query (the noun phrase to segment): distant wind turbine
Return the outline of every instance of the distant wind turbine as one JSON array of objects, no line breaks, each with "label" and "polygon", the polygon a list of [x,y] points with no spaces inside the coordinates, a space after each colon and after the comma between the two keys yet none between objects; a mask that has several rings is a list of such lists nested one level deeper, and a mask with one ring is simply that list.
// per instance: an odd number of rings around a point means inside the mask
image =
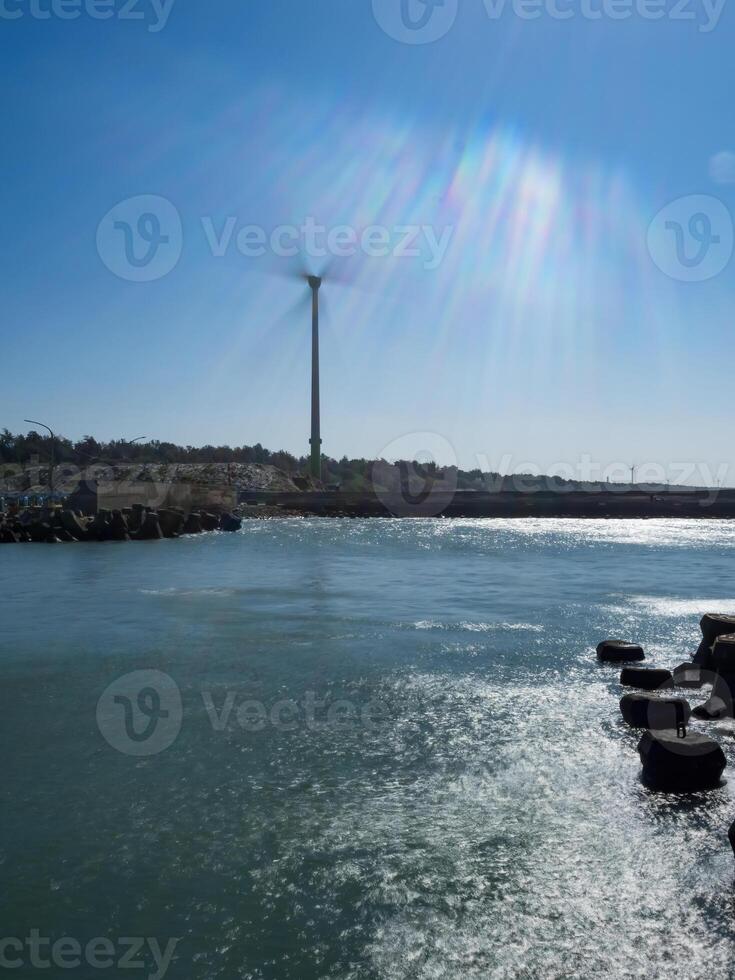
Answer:
[{"label": "distant wind turbine", "polygon": [[311,434],[310,441],[311,473],[315,480],[321,480],[321,444],[322,446],[320,419],[320,365],[319,342],[319,293],[322,282],[321,276],[308,275],[307,280],[312,293],[312,379],[311,402]]},{"label": "distant wind turbine", "polygon": [[320,320],[320,291],[324,283],[334,282],[342,284],[350,284],[350,279],[336,274],[333,261],[317,275],[303,271],[287,274],[287,278],[295,278],[307,282],[311,293],[312,329],[311,397],[310,474],[316,480],[321,480],[322,475],[321,450],[322,444],[321,429],[320,378],[320,340],[319,336]]}]

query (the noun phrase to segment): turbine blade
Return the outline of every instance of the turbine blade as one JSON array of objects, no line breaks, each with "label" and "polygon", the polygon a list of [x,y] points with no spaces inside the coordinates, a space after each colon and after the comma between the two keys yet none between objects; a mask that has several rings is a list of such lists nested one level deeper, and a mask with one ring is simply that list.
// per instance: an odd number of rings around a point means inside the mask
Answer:
[{"label": "turbine blade", "polygon": [[333,304],[322,289],[319,296],[320,312],[320,326],[322,354],[328,349],[330,357],[335,364],[340,365],[344,364],[340,340],[334,330]]},{"label": "turbine blade", "polygon": [[373,292],[370,288],[365,285],[366,261],[364,256],[356,255],[349,257],[333,256],[323,265],[321,275],[326,285],[332,284],[341,287],[354,288],[362,292]]},{"label": "turbine blade", "polygon": [[274,334],[278,337],[282,337],[287,332],[299,332],[295,329],[305,320],[311,301],[308,291],[304,291],[295,302],[289,305],[285,311],[269,322],[261,322],[256,335],[252,340],[251,349],[252,354],[261,353],[264,346],[270,351],[273,347]]},{"label": "turbine blade", "polygon": [[307,265],[301,255],[285,257],[270,256],[265,262],[261,269],[266,275],[295,280],[304,280],[308,277],[309,273]]}]

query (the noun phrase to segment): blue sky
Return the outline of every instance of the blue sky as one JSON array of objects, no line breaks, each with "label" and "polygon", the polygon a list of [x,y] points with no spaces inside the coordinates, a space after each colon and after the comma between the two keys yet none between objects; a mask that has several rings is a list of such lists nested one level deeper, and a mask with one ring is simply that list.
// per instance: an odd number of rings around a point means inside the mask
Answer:
[{"label": "blue sky", "polygon": [[[726,374],[733,320],[733,272],[727,223],[735,208],[733,159],[735,119],[732,111],[734,11],[661,0],[662,19],[650,20],[632,0],[625,19],[588,17],[604,0],[556,0],[571,16],[558,20],[545,0],[529,19],[479,0],[461,0],[452,29],[431,44],[403,44],[380,28],[381,16],[396,16],[400,1],[362,0],[218,0],[210,5],[176,0],[163,21],[151,0],[137,0],[143,20],[121,16],[124,0],[108,0],[115,17],[95,20],[82,0],[75,19],[37,16],[52,0],[3,0],[0,27],[4,76],[0,247],[3,259],[1,424],[18,431],[27,417],[48,421],[70,437],[146,436],[189,444],[257,442],[301,454],[308,451],[309,320],[299,281],[277,275],[295,264],[270,253],[250,256],[237,247],[238,232],[259,227],[266,242],[277,226],[350,228],[359,244],[367,228],[383,229],[388,254],[342,256],[336,267],[350,282],[324,286],[323,439],[329,455],[377,456],[408,433],[436,432],[463,466],[577,465],[585,457],[602,467],[621,460],[657,464],[697,463],[735,485],[731,386]],[[136,232],[135,203],[106,216],[120,203],[144,195],[167,199],[181,221],[180,256],[171,270],[149,282],[129,281],[109,250],[122,249],[124,224]],[[698,254],[688,221],[696,214],[712,224],[691,226],[709,242],[700,281],[684,281],[692,270],[675,250],[675,225],[681,228],[686,256]],[[409,228],[419,255],[395,255]],[[420,0],[406,0],[414,17],[422,11]],[[305,257],[313,272],[323,264],[318,256]]]}]

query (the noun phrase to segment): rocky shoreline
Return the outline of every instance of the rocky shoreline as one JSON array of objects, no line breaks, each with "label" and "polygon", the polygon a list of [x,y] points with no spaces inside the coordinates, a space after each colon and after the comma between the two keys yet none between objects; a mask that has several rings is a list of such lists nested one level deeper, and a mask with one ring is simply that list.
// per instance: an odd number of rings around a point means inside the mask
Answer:
[{"label": "rocky shoreline", "polygon": [[[728,760],[720,744],[703,731],[689,731],[690,720],[718,723],[735,717],[735,615],[706,612],[700,622],[702,640],[691,661],[682,663],[670,670],[660,666],[640,665],[647,658],[641,644],[614,639],[601,641],[596,652],[600,664],[622,668],[619,681],[621,687],[634,690],[623,694],[619,704],[623,720],[631,729],[644,729],[637,746],[642,766],[641,777],[643,784],[653,791],[680,794],[698,793],[721,787]],[[707,689],[707,701],[692,708],[686,698],[675,694],[676,688],[696,690]],[[735,822],[729,827],[728,838],[735,852]]]},{"label": "rocky shoreline", "polygon": [[[431,492],[417,496],[408,493],[372,494],[345,492],[338,489],[283,492],[265,491],[234,491],[218,493],[212,487],[193,489],[189,484],[157,486],[146,484],[133,484],[128,495],[117,489],[114,494],[75,494],[53,504],[41,500],[30,506],[17,500],[8,512],[0,512],[0,543],[151,540],[218,531],[239,531],[243,521],[285,518],[496,518],[642,519],[663,518],[698,519],[735,519],[735,492],[731,490],[677,492],[655,495],[632,492],[624,496],[611,493],[536,494],[464,492]],[[155,489],[148,500],[144,491],[151,486]]]},{"label": "rocky shoreline", "polygon": [[94,517],[87,517],[77,511],[57,507],[24,509],[14,514],[0,515],[0,544],[23,543],[49,543],[152,541],[219,531],[236,532],[242,527],[242,519],[231,513],[214,514],[202,511],[185,511],[177,508],[155,509],[135,505],[121,510],[99,510]]}]

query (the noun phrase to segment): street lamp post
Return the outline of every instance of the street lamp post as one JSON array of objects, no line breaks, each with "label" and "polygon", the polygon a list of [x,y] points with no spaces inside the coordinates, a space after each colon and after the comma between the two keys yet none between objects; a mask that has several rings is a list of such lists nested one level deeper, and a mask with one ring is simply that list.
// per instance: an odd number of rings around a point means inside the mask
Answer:
[{"label": "street lamp post", "polygon": [[44,424],[33,420],[23,420],[28,424],[39,426],[47,430],[51,436],[51,450],[50,454],[51,458],[50,464],[49,487],[50,494],[53,504],[54,486],[55,449],[56,436],[51,428]]}]

